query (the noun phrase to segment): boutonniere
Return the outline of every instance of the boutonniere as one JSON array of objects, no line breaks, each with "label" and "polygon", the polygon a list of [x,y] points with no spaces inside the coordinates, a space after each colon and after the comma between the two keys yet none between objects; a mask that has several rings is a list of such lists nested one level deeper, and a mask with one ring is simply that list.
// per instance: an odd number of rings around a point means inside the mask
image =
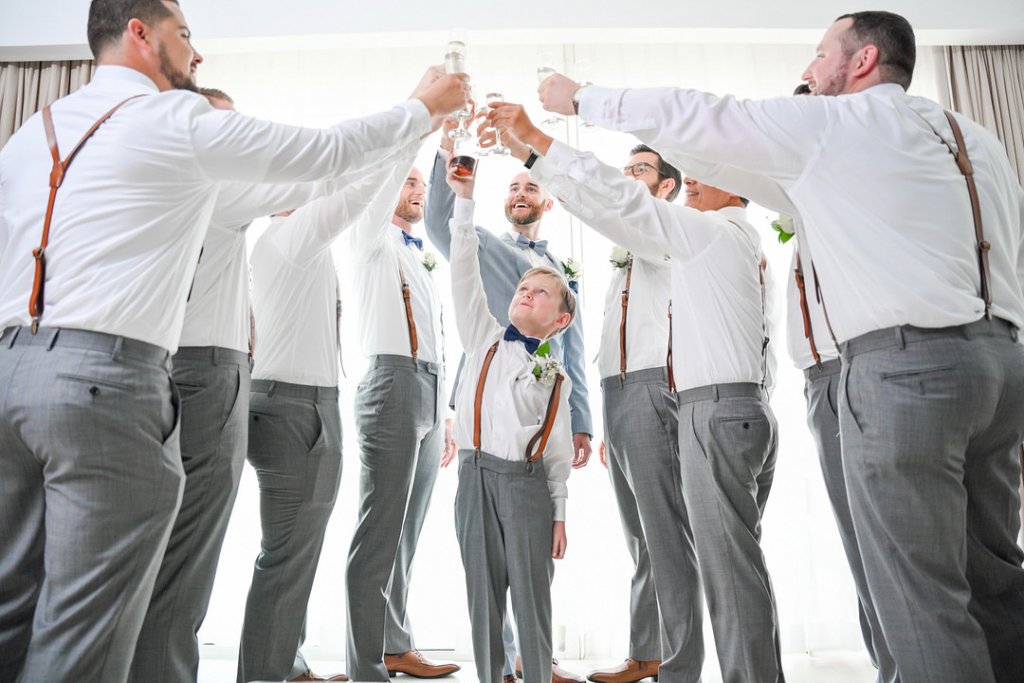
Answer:
[{"label": "boutonniere", "polygon": [[436,254],[429,251],[424,253],[422,264],[428,272],[432,272],[436,268],[438,267],[438,262]]},{"label": "boutonniere", "polygon": [[564,274],[568,282],[570,288],[574,294],[579,294],[579,280],[581,276],[581,266],[575,259],[570,258],[561,263]]},{"label": "boutonniere", "polygon": [[609,259],[614,268],[619,269],[625,268],[632,263],[633,255],[627,250],[620,246],[616,245],[612,247]]},{"label": "boutonniere", "polygon": [[546,386],[551,386],[559,372],[559,365],[558,360],[550,356],[550,343],[546,341],[539,345],[536,351],[533,355],[534,361],[534,366],[532,373],[537,380],[542,384]]},{"label": "boutonniere", "polygon": [[779,214],[778,218],[770,223],[772,229],[778,233],[777,237],[780,244],[785,244],[795,235],[795,225],[792,217],[785,214]]}]

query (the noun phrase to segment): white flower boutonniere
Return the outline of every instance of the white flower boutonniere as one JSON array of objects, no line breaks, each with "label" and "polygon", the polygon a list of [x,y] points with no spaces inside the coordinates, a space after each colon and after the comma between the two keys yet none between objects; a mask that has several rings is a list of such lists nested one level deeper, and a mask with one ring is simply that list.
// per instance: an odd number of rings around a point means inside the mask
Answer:
[{"label": "white flower boutonniere", "polygon": [[429,251],[424,253],[423,260],[423,265],[428,272],[432,272],[436,268],[438,267],[438,262],[436,254]]},{"label": "white flower boutonniere", "polygon": [[610,263],[617,269],[625,268],[633,261],[633,255],[627,250],[620,246],[616,245],[612,247],[609,258]]},{"label": "white flower boutonniere", "polygon": [[537,381],[546,386],[552,386],[559,371],[560,367],[557,359],[550,356],[550,344],[546,341],[541,344],[533,355],[535,362],[532,372]]},{"label": "white flower boutonniere", "polygon": [[779,214],[779,218],[771,222],[771,226],[778,234],[778,239],[781,245],[786,243],[795,235],[795,227],[793,218],[785,214]]},{"label": "white flower boutonniere", "polygon": [[563,262],[562,263],[562,267],[567,280],[571,283],[578,283],[581,276],[581,266],[575,259],[570,258]]}]

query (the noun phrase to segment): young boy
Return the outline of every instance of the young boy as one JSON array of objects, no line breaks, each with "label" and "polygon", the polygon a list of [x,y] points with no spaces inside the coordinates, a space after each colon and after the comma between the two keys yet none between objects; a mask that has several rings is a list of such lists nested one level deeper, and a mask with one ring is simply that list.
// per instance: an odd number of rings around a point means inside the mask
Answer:
[{"label": "young boy", "polygon": [[458,332],[466,353],[465,375],[456,395],[455,441],[465,446],[460,451],[459,485],[455,503],[456,529],[465,568],[475,661],[480,682],[500,682],[504,656],[502,629],[509,588],[518,629],[525,683],[550,683],[552,650],[550,586],[554,569],[552,559],[562,559],[566,545],[565,522],[566,481],[571,468],[572,444],[568,397],[572,388],[555,361],[544,355],[544,341],[564,330],[574,319],[576,300],[564,277],[551,268],[534,268],[524,274],[509,308],[510,325],[504,329],[488,311],[478,259],[479,239],[473,227],[473,178],[458,177],[449,169],[447,179],[456,196],[451,228],[452,286]]}]

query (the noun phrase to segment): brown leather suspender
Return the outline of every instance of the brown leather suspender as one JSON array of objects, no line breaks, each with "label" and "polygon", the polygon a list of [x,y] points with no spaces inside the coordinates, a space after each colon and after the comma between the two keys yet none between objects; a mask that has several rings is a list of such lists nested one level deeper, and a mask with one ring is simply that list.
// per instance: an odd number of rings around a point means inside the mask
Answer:
[{"label": "brown leather suspender", "polygon": [[85,143],[97,130],[105,122],[119,109],[130,100],[144,95],[140,94],[126,99],[117,104],[96,121],[86,132],[67,157],[61,161],[50,106],[46,106],[42,111],[43,126],[53,162],[49,180],[50,189],[40,246],[32,251],[35,261],[35,275],[28,308],[31,319],[31,332],[36,335],[44,308],[44,295],[46,271],[46,251],[57,191],[61,186],[68,168]]},{"label": "brown leather suspender", "polygon": [[[555,378],[553,388],[549,398],[543,423],[541,427],[527,444],[525,455],[527,471],[532,471],[532,463],[539,459],[543,455],[553,428],[558,409],[561,385],[564,379],[563,373],[558,373]],[[474,459],[479,460],[481,454],[482,406],[484,389],[490,366],[497,351],[500,342],[496,341],[488,350],[483,361],[475,395],[474,406],[474,424],[473,431]],[[533,447],[540,442],[535,451]]]},{"label": "brown leather suspender", "polygon": [[667,315],[669,323],[669,335],[668,348],[666,360],[667,376],[668,389],[672,392],[676,392],[676,385],[674,380],[673,359],[673,346],[672,311],[672,301],[670,298],[669,302]]},{"label": "brown leather suspender", "polygon": [[627,367],[626,341],[627,337],[627,316],[629,295],[631,283],[631,278],[634,261],[630,260],[626,267],[626,274],[625,287],[621,293],[621,317],[619,329],[620,353],[620,378],[624,380]]},{"label": "brown leather suspender", "polygon": [[794,272],[795,280],[799,294],[799,306],[802,316],[804,328],[804,334],[809,343],[810,350],[818,371],[822,369],[821,357],[816,346],[806,294],[805,283],[800,256],[801,255],[797,254]]},{"label": "brown leather suspender", "polygon": [[990,285],[989,254],[991,245],[984,237],[980,204],[977,189],[973,175],[973,167],[969,159],[966,145],[959,125],[950,111],[944,111],[945,115],[952,129],[957,147],[955,151],[943,137],[943,142],[947,145],[966,181],[972,208],[978,254],[978,260],[980,275],[980,295],[984,302],[986,319],[991,319],[991,311],[992,299]]},{"label": "brown leather suspender", "polygon": [[399,272],[406,316],[412,358],[415,364],[417,359],[418,347],[418,340],[411,302],[411,291],[400,264],[399,267]]}]

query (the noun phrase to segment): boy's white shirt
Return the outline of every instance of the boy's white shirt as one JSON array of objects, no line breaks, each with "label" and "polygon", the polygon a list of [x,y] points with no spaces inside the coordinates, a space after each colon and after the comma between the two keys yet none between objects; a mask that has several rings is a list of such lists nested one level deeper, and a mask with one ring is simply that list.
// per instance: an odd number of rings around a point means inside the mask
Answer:
[{"label": "boy's white shirt", "polygon": [[[527,444],[543,422],[552,387],[537,380],[532,373],[537,360],[528,353],[522,343],[503,340],[504,328],[489,312],[483,288],[478,256],[479,240],[473,225],[474,201],[457,197],[450,225],[452,237],[450,267],[457,330],[466,353],[465,373],[457,391],[454,436],[461,449],[472,449],[475,397],[483,361],[489,348],[497,341],[498,346],[486,379],[481,410],[481,451],[511,461],[524,461]],[[554,521],[564,521],[567,495],[567,480],[571,470],[573,448],[568,400],[572,387],[567,375],[563,382],[554,426],[542,457],[554,510]]]}]

